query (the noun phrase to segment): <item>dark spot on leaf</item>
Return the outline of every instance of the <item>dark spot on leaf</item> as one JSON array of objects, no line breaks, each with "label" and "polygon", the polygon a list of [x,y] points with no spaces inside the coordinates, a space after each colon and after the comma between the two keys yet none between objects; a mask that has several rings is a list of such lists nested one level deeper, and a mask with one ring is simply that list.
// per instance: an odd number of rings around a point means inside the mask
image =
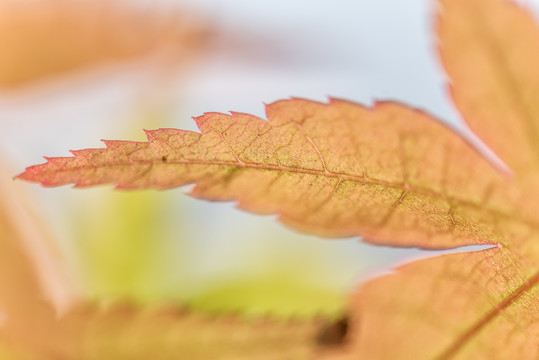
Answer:
[{"label": "dark spot on leaf", "polygon": [[163,161],[161,162],[166,162],[167,161],[167,157],[166,156],[162,156],[161,160]]},{"label": "dark spot on leaf", "polygon": [[349,320],[346,316],[330,323],[324,325],[319,331],[316,337],[316,343],[321,346],[326,347],[330,347],[342,345],[346,342],[349,329]]}]

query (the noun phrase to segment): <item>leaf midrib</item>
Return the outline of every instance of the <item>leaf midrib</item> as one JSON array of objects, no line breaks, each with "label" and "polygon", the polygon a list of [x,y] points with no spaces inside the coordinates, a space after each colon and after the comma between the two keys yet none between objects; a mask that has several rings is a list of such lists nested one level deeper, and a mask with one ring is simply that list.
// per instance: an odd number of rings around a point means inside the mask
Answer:
[{"label": "leaf midrib", "polygon": [[[145,164],[153,167],[153,165],[195,165],[218,166],[249,169],[254,169],[302,174],[332,178],[355,182],[367,185],[372,185],[385,187],[407,192],[409,194],[414,194],[428,196],[445,201],[454,209],[456,207],[465,207],[474,209],[490,215],[490,217],[499,220],[510,220],[527,226],[535,230],[539,231],[539,221],[532,218],[525,217],[518,213],[511,213],[505,212],[491,208],[487,203],[478,203],[427,188],[413,186],[403,181],[397,182],[388,181],[372,178],[366,175],[354,175],[326,170],[307,169],[303,168],[245,162],[214,160],[197,160],[178,159],[164,161],[160,160],[150,161],[129,160],[125,162],[91,165],[96,168],[103,168],[121,166],[123,167],[135,164]],[[55,172],[67,172],[81,170],[88,170],[89,165],[66,168],[56,169]],[[152,170],[148,168],[143,174],[143,176]],[[488,242],[493,245],[496,242]]]},{"label": "leaf midrib", "polygon": [[515,303],[518,299],[539,283],[539,270],[533,276],[527,279],[523,284],[497,304],[492,310],[487,313],[471,326],[446,348],[436,359],[439,360],[449,360],[459,353],[470,340],[474,337],[493,320],[509,307]]}]

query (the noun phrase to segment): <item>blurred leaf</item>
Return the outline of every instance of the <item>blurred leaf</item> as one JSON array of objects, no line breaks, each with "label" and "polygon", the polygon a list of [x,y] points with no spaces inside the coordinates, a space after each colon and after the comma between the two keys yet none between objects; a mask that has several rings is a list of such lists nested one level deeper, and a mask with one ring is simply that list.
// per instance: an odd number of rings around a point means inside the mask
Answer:
[{"label": "blurred leaf", "polygon": [[22,343],[17,346],[0,344],[0,356],[6,354],[8,359],[48,360],[65,359],[95,360],[100,359],[147,359],[152,358],[162,360],[183,358],[195,360],[200,359],[232,360],[249,359],[329,359],[345,358],[346,354],[343,348],[332,346],[328,347],[326,342],[319,341],[321,328],[327,327],[329,323],[322,320],[298,320],[278,321],[265,318],[247,319],[230,315],[212,315],[179,309],[175,307],[143,308],[125,304],[117,304],[103,308],[87,304],[81,304],[62,317],[45,331],[35,332],[35,336],[44,336],[48,331],[60,335],[53,339],[49,338],[43,347],[34,347],[27,343]]},{"label": "blurred leaf", "polygon": [[[226,316],[204,315],[196,312],[181,310],[176,308],[145,310],[131,306],[119,305],[103,310],[85,307],[68,315],[60,322],[67,334],[81,334],[80,348],[73,348],[78,359],[140,359],[157,358],[161,360],[182,358],[191,359],[320,359],[333,354],[322,351],[315,341],[322,321],[294,320],[283,322],[266,319],[250,320]],[[70,340],[77,342],[76,336]]]},{"label": "blurred leaf", "polygon": [[4,0],[0,5],[0,43],[2,47],[0,54],[0,87],[10,88],[89,66],[109,62],[125,60],[148,55],[164,54],[168,62],[183,62],[190,59],[206,44],[210,33],[209,24],[202,19],[188,12],[155,5],[146,8],[139,4],[125,0],[34,0],[30,1]]},{"label": "blurred leaf", "polygon": [[[59,341],[60,335],[55,329],[57,313],[74,301],[76,294],[64,273],[60,261],[60,256],[54,252],[54,247],[44,226],[30,210],[31,205],[18,186],[5,176],[9,172],[5,170],[4,165],[0,163],[0,187],[0,358],[16,359],[15,354],[26,360],[27,350],[34,349],[41,351],[48,348],[48,343]],[[4,357],[4,352],[12,355]]]}]

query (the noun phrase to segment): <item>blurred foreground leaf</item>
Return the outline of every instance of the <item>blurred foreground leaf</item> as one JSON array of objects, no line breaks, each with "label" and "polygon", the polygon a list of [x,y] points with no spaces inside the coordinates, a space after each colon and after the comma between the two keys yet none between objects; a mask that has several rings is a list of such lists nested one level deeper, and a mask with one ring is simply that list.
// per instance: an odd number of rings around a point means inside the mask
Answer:
[{"label": "blurred foreground leaf", "polygon": [[[45,227],[31,210],[32,205],[26,198],[17,184],[4,175],[0,179],[0,359],[14,359],[14,356],[4,356],[4,352],[11,353],[11,346],[23,355],[30,349],[47,349],[50,343],[60,342],[61,336],[56,329],[56,313],[76,301],[76,293],[63,270],[60,256],[54,250],[54,246]],[[9,173],[0,161],[0,174],[5,175]]]},{"label": "blurred foreground leaf", "polygon": [[[60,323],[66,334],[79,334],[82,340],[77,347],[72,348],[78,359],[147,359],[151,358],[166,359],[263,359],[311,359],[332,358],[333,352],[328,353],[317,344],[316,339],[322,321],[296,321],[278,322],[266,319],[252,320],[238,319],[233,316],[215,316],[186,311],[174,307],[149,310],[145,310],[127,305],[118,305],[105,310],[97,310],[92,307],[84,307],[74,311],[63,319]],[[78,343],[75,337],[70,343]]]}]

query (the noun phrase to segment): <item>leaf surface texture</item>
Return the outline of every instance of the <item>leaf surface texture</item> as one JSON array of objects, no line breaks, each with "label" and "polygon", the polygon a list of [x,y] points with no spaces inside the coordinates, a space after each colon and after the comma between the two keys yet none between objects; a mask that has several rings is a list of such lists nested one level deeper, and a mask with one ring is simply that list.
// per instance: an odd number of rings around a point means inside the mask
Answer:
[{"label": "leaf surface texture", "polygon": [[[453,247],[466,244],[481,244],[504,240],[481,208],[486,205],[487,211],[511,220],[513,210],[497,199],[489,199],[494,189],[508,186],[507,179],[500,175],[470,147],[450,130],[423,113],[394,103],[382,103],[371,109],[347,101],[333,100],[328,104],[292,99],[277,102],[267,106],[268,121],[249,115],[236,113],[230,115],[210,113],[195,119],[202,133],[171,129],[147,131],[149,142],[106,141],[107,148],[74,151],[74,158],[50,158],[46,164],[30,167],[20,178],[52,186],[74,183],[78,187],[112,184],[121,189],[167,188],[196,183],[190,194],[204,199],[238,201],[241,208],[263,214],[278,213],[281,221],[302,230],[328,236],[345,236],[361,234],[373,242],[429,248]],[[466,180],[472,170],[480,181],[471,183]],[[523,222],[533,222],[526,217]]]},{"label": "leaf surface texture", "polygon": [[483,251],[445,255],[404,265],[391,274],[362,285],[352,301],[353,323],[353,355],[361,359],[536,359],[539,355],[539,303],[537,295],[539,246],[538,194],[539,167],[539,106],[535,98],[539,85],[539,34],[536,23],[525,10],[506,0],[441,0],[437,26],[441,56],[451,81],[451,94],[467,122],[514,171],[513,177],[499,172],[458,134],[424,112],[394,102],[378,103],[371,108],[334,98],[327,104],[298,99],[282,100],[267,106],[267,121],[250,115],[209,113],[195,119],[201,133],[170,129],[147,131],[148,142],[105,141],[107,148],[75,151],[73,157],[48,159],[47,163],[29,168],[18,177],[50,186],[73,184],[78,187],[112,184],[121,189],[165,189],[193,183],[192,195],[208,200],[235,201],[245,210],[265,214],[278,214],[281,221],[301,231],[332,237],[359,235],[371,243],[428,249],[451,248],[466,245],[489,244],[497,246]]}]

